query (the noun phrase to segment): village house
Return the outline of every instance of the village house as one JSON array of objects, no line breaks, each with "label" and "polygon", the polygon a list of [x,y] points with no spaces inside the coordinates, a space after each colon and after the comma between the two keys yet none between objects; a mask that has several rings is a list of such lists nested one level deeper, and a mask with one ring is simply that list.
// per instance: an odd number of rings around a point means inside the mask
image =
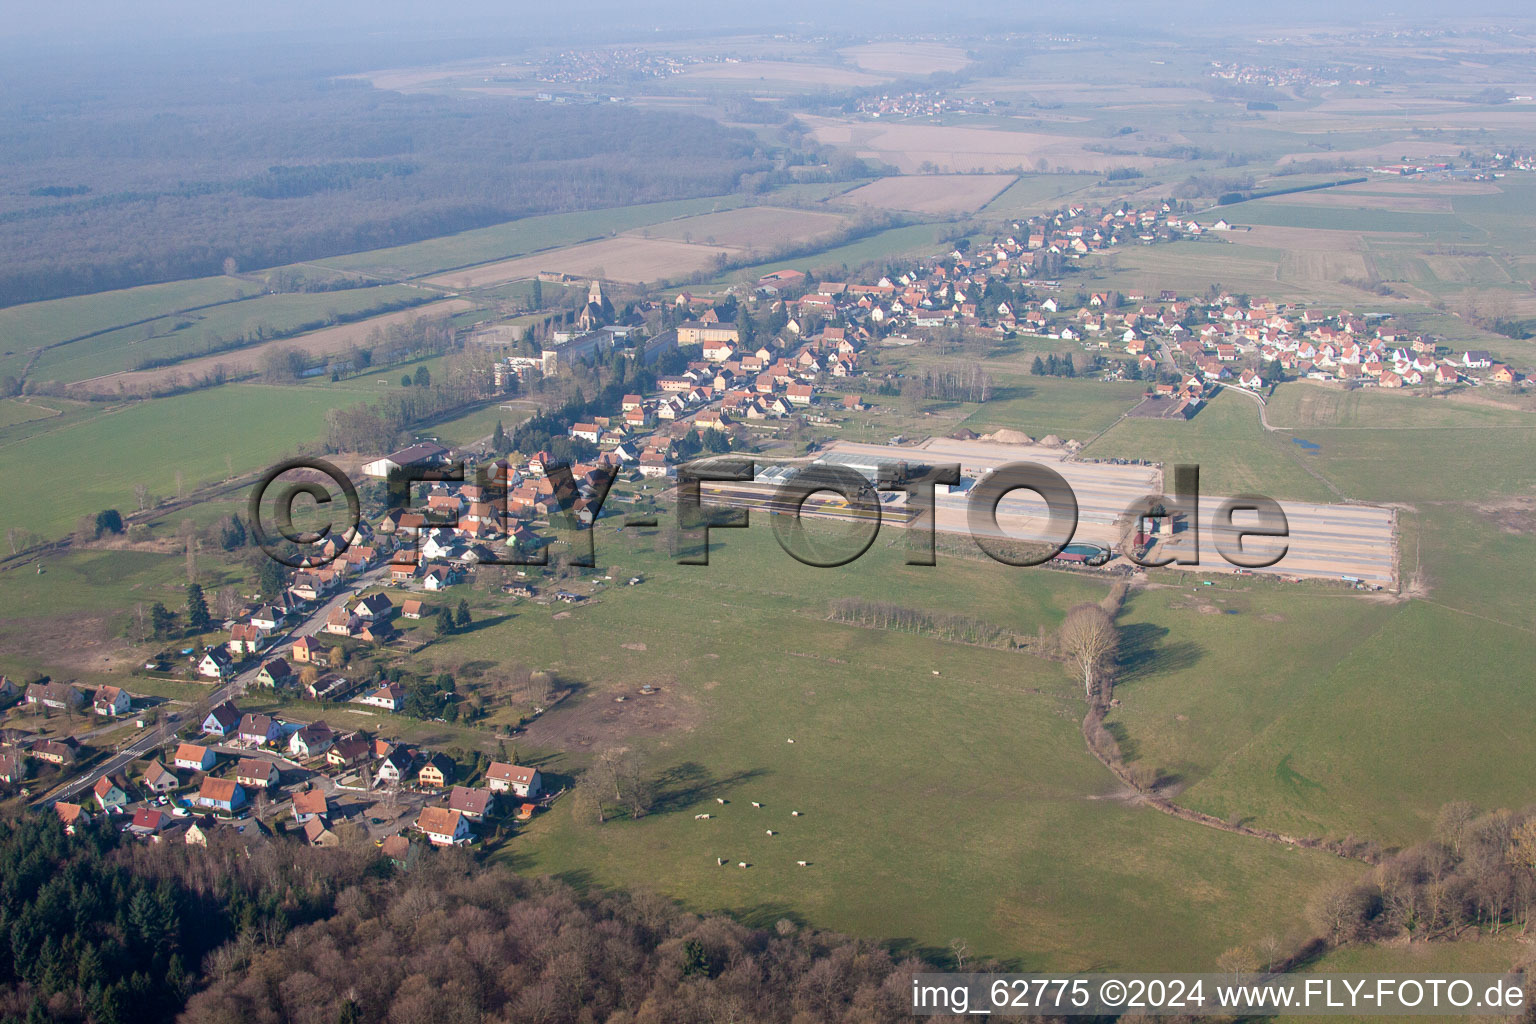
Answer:
[{"label": "village house", "polygon": [[126,831],[131,835],[141,839],[154,839],[161,830],[170,825],[174,819],[166,812],[156,808],[142,807],[137,810]]},{"label": "village house", "polygon": [[405,747],[397,747],[382,756],[376,773],[375,784],[401,784],[410,770],[414,759],[411,753]]},{"label": "village house", "polygon": [[54,811],[65,828],[66,834],[73,835],[77,829],[89,824],[91,817],[85,809],[77,804],[61,801],[54,803]]},{"label": "village house", "polygon": [[494,793],[509,792],[520,798],[537,798],[542,793],[542,779],[538,770],[502,762],[493,762],[487,772],[486,778],[489,789]]},{"label": "village house", "polygon": [[317,817],[323,817],[329,815],[329,807],[327,798],[324,792],[316,787],[296,793],[293,798],[292,814],[295,820],[301,823],[307,822]]},{"label": "village house", "polygon": [[196,800],[196,805],[231,814],[246,803],[246,792],[236,780],[205,777],[202,781]]},{"label": "village house", "polygon": [[291,651],[294,662],[300,664],[326,664],[329,659],[329,649],[312,636],[304,636],[295,641],[292,646]]},{"label": "village house", "polygon": [[423,601],[413,599],[404,601],[401,607],[401,616],[406,619],[417,620],[423,618]]},{"label": "village house", "polygon": [[185,770],[204,771],[210,770],[216,762],[216,754],[211,748],[197,744],[187,743],[182,743],[178,746],[173,762],[176,768]]},{"label": "village house", "polygon": [[223,647],[215,647],[207,652],[197,664],[196,670],[198,675],[212,680],[222,680],[232,675],[234,671],[234,665],[230,655]]},{"label": "village house", "polygon": [[256,677],[257,684],[276,690],[292,686],[296,681],[296,677],[286,660],[279,658],[273,658],[263,663]]},{"label": "village house", "polygon": [[494,805],[495,794],[485,789],[477,789],[464,786],[454,786],[450,793],[447,805],[450,809],[458,811],[472,821],[482,820],[490,811]]},{"label": "village house", "polygon": [[445,565],[436,565],[429,568],[423,575],[423,589],[429,592],[439,592],[456,583],[460,582],[461,574],[456,568]]},{"label": "village house", "polygon": [[251,747],[259,747],[276,741],[282,737],[282,729],[280,723],[272,717],[253,713],[248,713],[243,716],[237,729],[237,739],[240,744]]},{"label": "village house", "polygon": [[335,736],[333,730],[322,721],[316,721],[297,730],[290,736],[288,745],[290,753],[297,757],[306,758],[317,757],[326,752],[334,742]]},{"label": "village house", "polygon": [[326,762],[334,767],[345,768],[359,764],[369,759],[371,752],[371,745],[365,737],[351,736],[336,740],[326,753]]},{"label": "village house", "polygon": [[467,820],[460,811],[443,807],[425,807],[421,812],[416,822],[417,827],[433,845],[448,846],[465,843],[473,837]]},{"label": "village house", "polygon": [[311,819],[305,823],[302,831],[306,841],[311,847],[335,847],[340,845],[340,838],[330,827],[328,820],[321,815]]},{"label": "village house", "polygon": [[280,771],[274,762],[259,758],[241,758],[237,763],[234,780],[247,789],[256,789],[269,790],[280,783]]},{"label": "village house", "polygon": [[72,684],[50,682],[45,684],[32,684],[25,689],[25,702],[30,705],[37,705],[56,710],[75,710],[81,708],[86,702],[86,694]]},{"label": "village house", "polygon": [[26,779],[28,763],[25,751],[11,749],[0,751],[0,781],[9,784],[18,784]]},{"label": "village house", "polygon": [[205,734],[214,735],[222,737],[232,735],[240,722],[241,714],[233,703],[226,701],[211,710],[209,714],[202,722],[201,729]]},{"label": "village house", "polygon": [[130,801],[126,791],[126,783],[120,784],[109,776],[104,776],[93,786],[93,794],[102,810],[106,811],[121,810]]},{"label": "village house", "polygon": [[259,607],[251,614],[248,621],[259,629],[268,634],[275,632],[277,628],[285,622],[287,618],[286,610],[270,604],[266,604]]},{"label": "village house", "polygon": [[109,685],[98,688],[94,696],[93,707],[95,714],[108,717],[114,717],[129,713],[132,709],[132,701],[128,693],[118,687]]},{"label": "village house", "polygon": [[369,622],[382,622],[388,620],[394,613],[393,603],[388,596],[382,593],[375,593],[360,600],[354,610],[358,617]]},{"label": "village house", "polygon": [[355,636],[363,627],[362,619],[343,605],[339,605],[328,614],[324,627],[326,633],[349,638]]},{"label": "village house", "polygon": [[392,712],[398,711],[402,708],[406,694],[404,688],[397,683],[387,683],[377,690],[359,698],[357,702],[373,706],[383,708]]},{"label": "village house", "polygon": [[144,788],[151,793],[158,795],[172,792],[180,786],[180,779],[162,763],[157,760],[151,762],[144,772],[141,780]]},{"label": "village house", "polygon": [[241,658],[256,654],[265,643],[266,635],[258,626],[248,622],[232,624],[229,638],[225,647],[232,656]]},{"label": "village house", "polygon": [[71,737],[60,740],[45,739],[34,742],[30,749],[32,755],[40,760],[57,765],[69,765],[75,761],[77,753],[77,744]]},{"label": "village house", "polygon": [[440,789],[452,781],[455,775],[455,766],[452,760],[443,754],[433,754],[427,757],[416,773],[418,784],[427,788]]}]

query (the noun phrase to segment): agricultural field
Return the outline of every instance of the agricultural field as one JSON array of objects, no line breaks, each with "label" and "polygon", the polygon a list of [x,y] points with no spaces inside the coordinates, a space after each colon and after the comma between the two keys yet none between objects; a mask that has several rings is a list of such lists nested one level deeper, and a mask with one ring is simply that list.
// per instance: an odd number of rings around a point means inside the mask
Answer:
[{"label": "agricultural field", "polygon": [[747,196],[729,195],[533,217],[395,247],[369,251],[317,261],[319,266],[395,279],[413,278],[567,246],[678,218],[702,214],[747,204]]},{"label": "agricultural field", "polygon": [[32,350],[118,327],[167,317],[177,312],[211,304],[228,302],[260,292],[259,285],[237,278],[215,277],[174,282],[15,306],[0,309],[0,374],[19,375]]},{"label": "agricultural field", "polygon": [[127,512],[135,507],[133,486],[144,483],[159,498],[175,494],[178,472],[185,490],[255,469],[294,452],[323,434],[327,409],[359,400],[355,392],[295,386],[227,385],[219,388],[137,403],[96,406],[86,416],[59,417],[58,425],[15,440],[0,439],[0,473],[7,481],[9,497],[0,527],[18,526],[53,538],[69,532],[78,516],[114,506]]},{"label": "agricultural field", "polygon": [[[643,586],[612,590],[569,612],[523,601],[506,608],[504,620],[424,651],[435,667],[540,655],[549,668],[584,684],[578,701],[539,720],[519,742],[520,757],[552,751],[540,767],[563,779],[612,742],[638,743],[661,780],[656,811],[638,821],[577,822],[567,800],[525,832],[504,853],[522,871],[582,872],[601,885],[643,884],[701,910],[727,907],[854,931],[872,930],[889,904],[879,892],[905,891],[904,942],[939,949],[960,929],[976,951],[1026,965],[1209,962],[1244,930],[1223,910],[1241,898],[1253,908],[1252,926],[1285,934],[1299,924],[1286,889],[1348,870],[1336,861],[1194,828],[1114,800],[1111,779],[1084,751],[1078,725],[1083,707],[1062,667],[1021,654],[825,623],[826,600],[901,592],[907,605],[950,608],[962,593],[967,612],[1028,634],[1057,622],[1067,605],[1102,594],[1102,584],[1072,576],[956,559],[929,570],[898,565],[903,549],[880,540],[865,558],[842,570],[811,570],[784,556],[761,520],[745,532],[716,533],[709,567],[677,567],[648,540],[605,531],[598,539],[598,564],[611,575],[642,574]],[[1158,930],[1130,927],[1116,907],[1128,886]],[[1115,859],[1080,856],[1085,835],[1121,851]],[[957,840],[968,852],[964,876],[949,871]],[[749,861],[750,871],[719,868],[716,857]],[[790,673],[763,671],[763,651]],[[614,639],[599,649],[585,641],[595,634]],[[719,613],[698,615],[701,594]],[[637,695],[641,682],[660,687],[654,696]]]},{"label": "agricultural field", "polygon": [[[48,349],[32,368],[29,378],[75,383],[132,371],[148,361],[177,360],[179,369],[203,356],[210,348],[243,337],[296,330],[311,324],[318,327],[342,317],[364,317],[373,311],[406,302],[435,298],[435,293],[410,286],[387,286],[334,292],[267,295],[167,317],[152,322],[113,331]],[[212,357],[230,364],[251,360],[255,348],[218,353]]]},{"label": "agricultural field", "polygon": [[877,86],[890,79],[889,75],[872,73],[851,68],[834,67],[826,64],[780,60],[735,60],[692,64],[675,81],[685,84],[737,85],[783,93],[789,93],[818,88],[843,88]]},{"label": "agricultural field", "polygon": [[883,178],[840,196],[838,202],[937,215],[971,213],[987,205],[1018,180],[1011,175],[958,175],[920,175]]},{"label": "agricultural field", "polygon": [[545,272],[631,283],[655,283],[700,272],[730,258],[736,250],[718,246],[633,236],[619,236],[532,255],[451,272],[426,279],[426,283],[462,291],[529,278]]},{"label": "agricultural field", "polygon": [[1093,188],[1092,184],[1075,175],[1025,174],[1017,177],[1013,184],[981,209],[980,214],[985,217],[1011,218],[1024,217],[1062,206],[1068,197]]},{"label": "agricultural field", "polygon": [[[1144,679],[1134,676],[1116,689],[1124,705],[1111,717],[1131,740],[1138,759],[1178,781],[1180,802],[1223,818],[1240,813],[1269,828],[1337,837],[1352,833],[1399,845],[1425,836],[1442,804],[1462,798],[1486,807],[1525,805],[1536,782],[1528,739],[1536,719],[1519,695],[1530,631],[1459,613],[1427,602],[1369,604],[1348,596],[1289,600],[1200,590],[1199,596],[1173,590],[1139,593],[1127,610],[1126,630],[1177,637],[1188,653],[1189,668]],[[1473,749],[1497,756],[1471,756]]]},{"label": "agricultural field", "polygon": [[893,41],[857,45],[840,49],[839,55],[863,70],[905,77],[919,77],[942,71],[958,71],[970,63],[970,58],[962,47],[935,43]]},{"label": "agricultural field", "polygon": [[[410,308],[316,330],[302,335],[260,343],[235,350],[185,360],[160,368],[111,373],[80,382],[79,387],[102,394],[115,394],[122,390],[150,390],[206,377],[221,368],[230,377],[258,372],[269,353],[293,349],[314,357],[333,355],[364,344],[373,331],[419,319],[440,319],[475,307],[468,299],[433,300]],[[419,290],[398,286],[403,290],[421,294]]]},{"label": "agricultural field", "polygon": [[1139,458],[1162,462],[1166,466],[1177,464],[1199,465],[1202,493],[1217,495],[1257,493],[1272,497],[1324,502],[1338,499],[1325,482],[1311,472],[1288,434],[1265,432],[1258,422],[1256,402],[1229,389],[1215,396],[1192,420],[1179,421],[1139,418],[1122,419],[1082,451],[1084,458]]},{"label": "agricultural field", "polygon": [[819,236],[829,234],[843,228],[847,222],[841,215],[796,209],[762,206],[749,207],[673,220],[633,232],[644,237],[696,242],[752,252],[770,252],[786,246],[812,244]]},{"label": "agricultural field", "polygon": [[2,399],[0,403],[0,430],[18,424],[41,419],[46,419],[60,414],[60,409],[37,400]]},{"label": "agricultural field", "polygon": [[825,117],[801,116],[801,120],[820,143],[848,148],[858,155],[891,164],[906,174],[920,173],[929,166],[943,172],[980,173],[1029,169],[1063,171],[1106,171],[1114,167],[1155,167],[1158,160],[1139,156],[1111,156],[1086,150],[1082,139],[1065,135],[984,128],[914,124],[884,124],[842,120]]},{"label": "agricultural field", "polygon": [[742,281],[753,280],[762,275],[789,265],[814,272],[821,276],[844,273],[850,268],[904,256],[930,252],[940,243],[945,227],[935,224],[914,224],[877,232],[842,245],[796,257],[791,260],[777,259],[735,269],[706,283],[711,286],[723,286]]}]

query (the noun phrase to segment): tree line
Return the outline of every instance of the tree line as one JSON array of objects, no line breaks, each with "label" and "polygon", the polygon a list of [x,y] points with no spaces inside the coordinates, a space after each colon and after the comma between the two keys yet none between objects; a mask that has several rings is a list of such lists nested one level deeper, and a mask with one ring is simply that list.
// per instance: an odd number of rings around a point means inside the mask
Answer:
[{"label": "tree line", "polygon": [[1010,648],[1022,647],[1026,643],[1011,630],[995,624],[966,616],[906,607],[891,603],[855,598],[844,598],[831,601],[828,617],[833,621],[873,628],[920,634],[943,640],[991,647]]}]

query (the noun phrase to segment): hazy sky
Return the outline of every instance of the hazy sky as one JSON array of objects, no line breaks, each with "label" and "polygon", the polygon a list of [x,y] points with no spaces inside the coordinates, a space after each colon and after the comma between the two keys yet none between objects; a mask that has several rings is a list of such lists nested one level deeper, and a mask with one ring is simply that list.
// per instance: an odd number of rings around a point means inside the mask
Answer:
[{"label": "hazy sky", "polygon": [[[986,0],[951,0],[943,5],[887,0],[782,0],[774,4],[685,0],[571,0],[553,5],[517,0],[262,0],[259,4],[179,0],[56,0],[50,3],[8,4],[1,39],[107,41],[129,46],[150,39],[185,39],[230,33],[263,35],[325,32],[384,43],[392,37],[477,39],[559,34],[571,40],[592,33],[743,29],[809,31],[942,31],[1051,25],[1094,33],[1134,23],[1179,32],[1226,23],[1260,22],[1274,26],[1323,18],[1379,22],[1395,16],[1446,19],[1452,10],[1434,0],[1291,0],[1283,5],[1255,0],[1081,0],[1059,5]],[[1528,0],[1472,0],[1455,5],[1454,17],[1524,15]]]}]

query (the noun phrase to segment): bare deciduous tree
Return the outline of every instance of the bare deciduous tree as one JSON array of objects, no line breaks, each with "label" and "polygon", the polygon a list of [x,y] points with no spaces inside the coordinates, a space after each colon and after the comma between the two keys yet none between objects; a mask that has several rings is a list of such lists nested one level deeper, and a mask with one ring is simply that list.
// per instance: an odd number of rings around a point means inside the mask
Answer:
[{"label": "bare deciduous tree", "polygon": [[1477,813],[1476,809],[1471,803],[1464,801],[1453,801],[1443,806],[1436,818],[1435,829],[1435,836],[1450,847],[1453,853],[1459,855],[1468,830]]},{"label": "bare deciduous tree", "polygon": [[1217,958],[1216,965],[1220,971],[1235,975],[1251,973],[1257,970],[1258,962],[1254,952],[1246,946],[1236,946],[1225,951]]},{"label": "bare deciduous tree", "polygon": [[1086,696],[1091,700],[1097,696],[1107,696],[1104,685],[1118,641],[1118,634],[1110,615],[1098,604],[1082,604],[1069,611],[1058,632],[1059,648],[1076,675],[1083,681]]},{"label": "bare deciduous tree", "polygon": [[234,619],[242,610],[244,605],[237,589],[232,586],[226,586],[219,589],[215,596],[215,609],[221,620]]}]

